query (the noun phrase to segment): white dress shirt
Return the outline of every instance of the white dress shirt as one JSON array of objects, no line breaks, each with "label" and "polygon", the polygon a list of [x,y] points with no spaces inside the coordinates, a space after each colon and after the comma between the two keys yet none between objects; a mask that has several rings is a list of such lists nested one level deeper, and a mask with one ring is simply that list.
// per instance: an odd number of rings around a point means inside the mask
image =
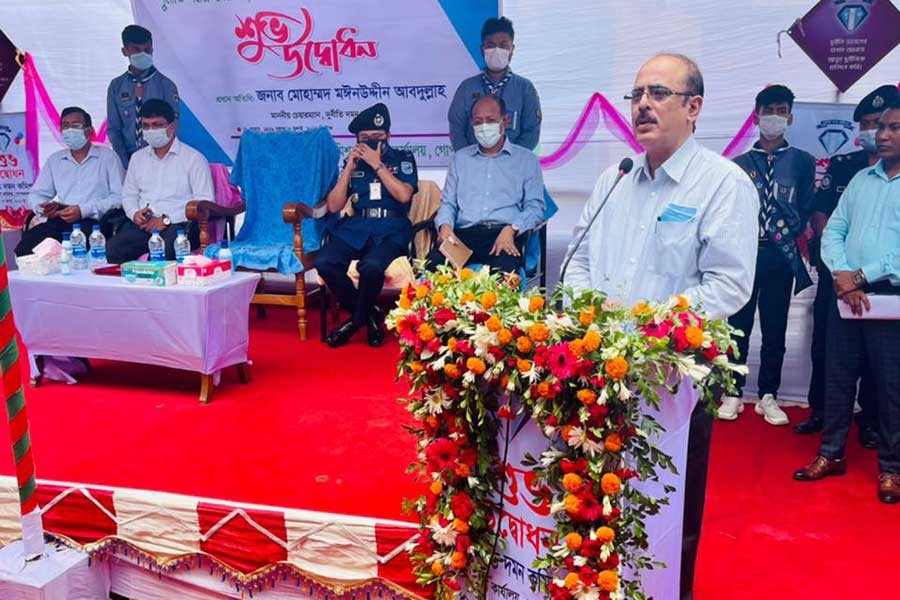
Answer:
[{"label": "white dress shirt", "polygon": [[43,215],[40,205],[54,200],[68,206],[79,206],[83,219],[91,218],[98,219],[109,210],[121,206],[122,183],[124,176],[124,171],[116,153],[109,148],[92,144],[85,159],[80,163],[73,158],[70,150],[61,150],[50,155],[28,194],[28,206],[37,215]]},{"label": "white dress shirt", "polygon": [[187,220],[185,209],[187,203],[192,200],[214,200],[214,195],[210,167],[204,156],[197,151],[176,138],[169,150],[163,158],[158,157],[154,149],[148,146],[140,149],[132,155],[125,179],[122,195],[122,204],[127,216],[133,220],[136,212],[149,206],[155,217],[168,216],[174,224]]},{"label": "white dress shirt", "polygon": [[[566,284],[575,288],[601,290],[613,299],[632,304],[640,300],[664,301],[674,294],[684,294],[694,303],[699,303],[712,318],[726,318],[737,312],[750,298],[754,279],[757,249],[759,201],[757,191],[748,176],[734,163],[703,147],[691,137],[650,178],[645,154],[635,158],[635,169],[619,183],[588,235],[574,255],[566,275]],[[618,168],[613,166],[601,175],[576,227],[569,253],[616,178]]]}]

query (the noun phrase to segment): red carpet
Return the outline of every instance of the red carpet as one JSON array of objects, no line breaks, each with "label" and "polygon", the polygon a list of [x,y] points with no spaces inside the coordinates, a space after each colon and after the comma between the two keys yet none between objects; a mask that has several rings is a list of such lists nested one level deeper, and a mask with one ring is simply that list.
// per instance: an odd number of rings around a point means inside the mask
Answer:
[{"label": "red carpet", "polygon": [[[363,334],[346,348],[331,351],[316,340],[299,342],[291,311],[270,309],[268,320],[251,319],[252,384],[240,385],[234,372],[227,372],[210,405],[198,404],[199,376],[150,366],[100,362],[74,387],[52,382],[26,391],[38,478],[163,491],[276,506],[409,520],[401,511],[401,499],[417,494],[417,487],[404,471],[414,454],[411,438],[400,427],[409,420],[397,399],[405,389],[394,382],[396,344],[376,351],[365,346]],[[853,437],[849,444],[849,474],[813,485],[792,482],[791,472],[814,454],[818,438],[796,436],[787,428],[770,427],[749,410],[737,422],[716,424],[706,514],[696,591],[697,600],[737,600],[762,598],[891,600],[900,597],[895,580],[900,560],[900,508],[881,505],[875,496],[876,454],[861,450]],[[0,436],[0,474],[14,473],[6,433]],[[801,419],[805,411],[791,410],[792,422]]]}]

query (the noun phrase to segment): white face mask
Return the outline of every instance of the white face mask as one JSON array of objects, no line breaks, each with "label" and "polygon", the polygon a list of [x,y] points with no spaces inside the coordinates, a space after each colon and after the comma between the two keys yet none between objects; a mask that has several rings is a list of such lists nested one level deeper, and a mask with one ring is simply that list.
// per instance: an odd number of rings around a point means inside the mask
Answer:
[{"label": "white face mask", "polygon": [[777,115],[765,115],[759,117],[759,129],[762,136],[768,140],[776,139],[784,134],[788,126],[788,118]]},{"label": "white face mask", "polygon": [[869,130],[860,131],[859,136],[860,144],[863,149],[869,153],[873,153],[877,151],[876,138],[877,129],[871,129]]},{"label": "white face mask", "polygon": [[152,148],[160,148],[166,145],[170,139],[168,133],[167,128],[163,128],[159,129],[151,129],[143,131],[143,137]]},{"label": "white face mask", "polygon": [[62,138],[67,147],[73,150],[78,150],[84,147],[87,142],[86,135],[82,129],[69,128],[69,129],[62,130]]},{"label": "white face mask", "polygon": [[479,125],[475,125],[473,129],[478,144],[483,148],[492,148],[498,143],[502,135],[500,123],[486,123]]},{"label": "white face mask", "polygon": [[494,71],[502,71],[508,67],[510,60],[511,50],[498,47],[484,50],[484,56],[488,69]]},{"label": "white face mask", "polygon": [[131,66],[140,71],[144,71],[153,66],[153,59],[152,54],[148,53],[143,52],[134,54],[128,56]]}]

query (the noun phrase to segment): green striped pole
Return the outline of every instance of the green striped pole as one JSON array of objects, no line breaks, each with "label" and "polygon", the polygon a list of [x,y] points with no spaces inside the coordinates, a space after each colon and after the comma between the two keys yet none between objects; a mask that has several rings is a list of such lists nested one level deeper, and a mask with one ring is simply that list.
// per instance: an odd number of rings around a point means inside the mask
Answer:
[{"label": "green striped pole", "polygon": [[[42,533],[35,538],[34,526],[42,529],[37,498],[35,467],[31,447],[26,407],[22,381],[22,373],[16,328],[14,322],[9,288],[8,271],[2,233],[0,230],[0,349],[0,372],[12,446],[15,461],[18,489],[23,526],[23,535],[27,555],[42,551],[28,542],[38,540],[43,544]],[[31,536],[26,529],[31,529]],[[33,551],[29,552],[30,545]]]}]

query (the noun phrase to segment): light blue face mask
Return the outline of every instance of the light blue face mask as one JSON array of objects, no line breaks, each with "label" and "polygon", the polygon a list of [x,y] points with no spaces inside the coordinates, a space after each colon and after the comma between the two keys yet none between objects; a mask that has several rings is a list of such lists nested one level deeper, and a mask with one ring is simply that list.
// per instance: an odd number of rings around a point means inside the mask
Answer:
[{"label": "light blue face mask", "polygon": [[87,139],[83,129],[69,128],[62,131],[62,138],[67,147],[73,150],[78,150],[84,147],[87,142]]},{"label": "light blue face mask", "polygon": [[866,151],[870,153],[875,153],[877,150],[876,137],[877,129],[869,129],[871,130],[860,131],[859,134],[860,146]]},{"label": "light blue face mask", "polygon": [[152,54],[144,52],[138,53],[128,56],[131,66],[140,71],[144,71],[153,66],[153,59]]}]

